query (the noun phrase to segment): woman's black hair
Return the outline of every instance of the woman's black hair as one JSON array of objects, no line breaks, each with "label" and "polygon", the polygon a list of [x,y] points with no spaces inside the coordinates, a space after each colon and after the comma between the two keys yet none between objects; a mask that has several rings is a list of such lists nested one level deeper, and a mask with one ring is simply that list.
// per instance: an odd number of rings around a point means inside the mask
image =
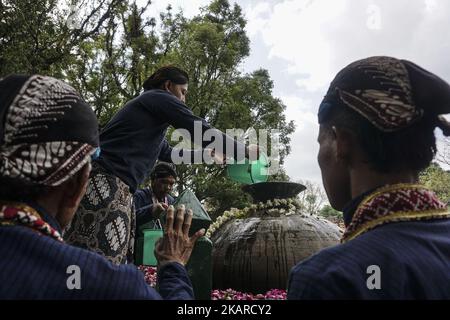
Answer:
[{"label": "woman's black hair", "polygon": [[432,161],[437,151],[434,130],[436,127],[436,119],[425,117],[407,128],[396,132],[383,132],[378,129],[367,120],[356,112],[345,106],[340,106],[333,109],[328,118],[322,125],[330,130],[332,126],[348,129],[355,135],[372,168],[381,173],[392,173],[398,171],[410,170],[417,173],[428,167]]},{"label": "woman's black hair", "polygon": [[177,67],[173,66],[165,66],[160,68],[155,72],[145,81],[142,88],[146,91],[154,89],[161,89],[164,83],[168,80],[176,84],[187,84],[189,81],[189,77],[187,73],[183,70]]}]

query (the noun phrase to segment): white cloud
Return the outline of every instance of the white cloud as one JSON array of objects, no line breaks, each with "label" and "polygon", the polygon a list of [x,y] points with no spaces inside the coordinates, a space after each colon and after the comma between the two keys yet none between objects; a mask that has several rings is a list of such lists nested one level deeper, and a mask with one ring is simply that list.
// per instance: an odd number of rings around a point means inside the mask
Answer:
[{"label": "white cloud", "polygon": [[[248,29],[253,48],[257,46],[259,56],[263,45],[267,48],[266,64],[260,66],[268,69],[271,75],[275,75],[275,91],[288,107],[287,117],[296,121],[297,128],[292,138],[292,153],[286,160],[287,173],[294,179],[308,179],[320,182],[320,171],[316,162],[317,145],[316,140],[318,127],[315,120],[317,109],[329,83],[337,72],[351,62],[365,57],[377,55],[388,55],[411,60],[450,81],[450,65],[447,60],[450,55],[450,43],[447,30],[450,30],[450,0],[398,0],[394,1],[380,0],[296,0],[285,0],[267,6],[266,2],[251,1],[252,5],[245,7],[246,17],[251,19]],[[287,72],[280,72],[280,59],[285,62]],[[288,82],[297,83],[297,88],[291,86],[290,91],[286,92]],[[272,68],[276,60],[277,66]]]},{"label": "white cloud", "polygon": [[367,21],[367,28],[370,30],[381,30],[382,28],[382,23],[381,12],[380,7],[374,4],[371,4],[367,9],[367,16],[368,14]]},{"label": "white cloud", "polygon": [[317,141],[318,127],[316,124],[311,131],[311,129],[301,129],[296,131],[293,135],[291,141],[292,152],[285,162],[285,168],[292,181],[302,181],[309,180],[321,186],[321,176],[320,169],[317,163],[317,155],[319,148]]},{"label": "white cloud", "polygon": [[332,51],[330,46],[323,34],[323,29],[334,23],[346,8],[348,0],[335,0],[331,1],[323,0],[289,0],[274,5],[269,16],[266,7],[264,12],[265,20],[261,14],[258,15],[258,5],[254,8],[247,8],[247,12],[256,19],[259,31],[265,44],[269,47],[269,58],[278,57],[289,62],[289,72],[300,87],[305,87],[311,91],[323,87],[329,80],[329,76],[332,71],[330,67]]},{"label": "white cloud", "polygon": [[319,127],[317,123],[317,117],[315,113],[311,112],[312,108],[312,101],[302,99],[297,96],[284,96],[280,97],[287,107],[286,112],[286,116],[288,120],[294,120],[296,125],[296,130],[291,139],[291,153],[285,161],[285,167],[287,172],[293,181],[309,180],[321,185],[320,170],[317,163],[316,157],[318,150],[317,136]]},{"label": "white cloud", "polygon": [[316,114],[312,112],[312,100],[303,99],[297,96],[284,96],[280,98],[286,106],[286,113],[287,120],[294,120],[296,125],[297,129],[302,129],[309,126],[317,124],[317,118]]},{"label": "white cloud", "polygon": [[[300,88],[310,91],[323,90],[337,71],[352,61],[369,56],[382,54],[408,58],[431,67],[437,61],[442,65],[445,61],[446,54],[450,52],[450,45],[446,32],[450,27],[450,5],[448,0],[398,0],[394,1],[378,0],[285,0],[269,7],[267,2],[258,2],[252,6],[247,6],[245,12],[250,21],[248,29],[253,42],[259,34],[268,48],[268,58],[282,58],[288,63],[291,79],[298,84]],[[439,53],[441,59],[432,59]]]},{"label": "white cloud", "polygon": [[428,12],[432,12],[437,8],[438,2],[437,0],[425,0],[425,3],[426,9]]},{"label": "white cloud", "polygon": [[265,28],[267,23],[269,19],[263,18],[265,14],[270,13],[270,4],[267,2],[259,2],[253,7],[248,6],[245,11],[248,14],[246,15],[247,21],[246,30],[249,37],[256,35],[262,28]]}]

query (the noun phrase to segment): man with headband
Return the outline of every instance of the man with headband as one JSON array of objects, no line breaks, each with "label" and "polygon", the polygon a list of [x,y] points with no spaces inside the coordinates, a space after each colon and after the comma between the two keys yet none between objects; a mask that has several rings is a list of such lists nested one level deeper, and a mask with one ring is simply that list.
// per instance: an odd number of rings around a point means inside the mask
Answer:
[{"label": "man with headband", "polygon": [[297,265],[291,272],[288,287],[288,299],[450,299],[450,214],[446,204],[440,201],[433,192],[418,183],[418,174],[429,166],[436,152],[435,128],[439,127],[446,136],[450,135],[450,125],[441,115],[450,113],[450,86],[440,78],[411,62],[388,57],[372,57],[351,64],[338,73],[320,107],[318,116],[320,127],[318,141],[320,145],[318,160],[322,173],[323,182],[330,204],[336,209],[343,212],[346,228],[340,245],[326,249]]},{"label": "man with headband", "polygon": [[134,202],[135,206],[137,227],[136,230],[138,230],[140,226],[151,221],[159,218],[163,212],[167,210],[168,206],[174,203],[174,199],[170,194],[175,183],[176,183],[177,175],[176,170],[174,165],[160,161],[153,169],[150,175],[151,182],[151,186],[137,191],[134,195]]},{"label": "man with headband", "polygon": [[204,229],[189,239],[188,232],[192,217],[192,212],[186,215],[182,207],[175,213],[173,207],[168,209],[164,236],[156,248],[159,293],[145,283],[143,275],[134,265],[115,266],[102,255],[64,243],[60,233],[68,225],[85,193],[91,167],[90,163],[99,144],[97,122],[94,112],[80,97],[72,87],[54,78],[36,75],[30,76],[11,75],[0,81],[0,271],[0,299],[162,299],[193,299],[193,289],[184,266],[187,262],[196,239],[204,234]]}]

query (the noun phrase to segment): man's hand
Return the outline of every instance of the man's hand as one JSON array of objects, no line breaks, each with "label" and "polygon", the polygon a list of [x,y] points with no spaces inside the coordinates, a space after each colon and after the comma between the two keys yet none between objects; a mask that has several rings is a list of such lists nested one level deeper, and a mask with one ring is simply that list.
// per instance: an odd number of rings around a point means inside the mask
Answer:
[{"label": "man's hand", "polygon": [[187,214],[185,214],[185,208],[183,204],[182,206],[178,208],[175,216],[174,211],[174,207],[170,206],[167,211],[163,238],[159,239],[155,247],[155,256],[158,261],[158,267],[170,262],[177,262],[185,266],[191,255],[194,245],[198,238],[199,238],[205,234],[205,228],[198,231],[191,237],[189,237],[189,231],[193,215],[192,210],[188,210]]},{"label": "man's hand", "polygon": [[158,219],[160,218],[162,213],[166,211],[168,209],[168,205],[167,204],[162,202],[158,202],[152,206],[152,210],[151,214],[154,219]]}]

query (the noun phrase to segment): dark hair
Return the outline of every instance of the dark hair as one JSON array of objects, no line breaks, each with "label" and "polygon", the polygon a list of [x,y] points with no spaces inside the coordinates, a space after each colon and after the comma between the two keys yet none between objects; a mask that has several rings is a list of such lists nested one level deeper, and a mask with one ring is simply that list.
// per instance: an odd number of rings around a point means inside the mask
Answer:
[{"label": "dark hair", "polygon": [[176,180],[177,176],[175,166],[171,164],[163,162],[159,162],[153,169],[150,176],[152,180],[159,178],[163,178],[171,176],[173,176]]},{"label": "dark hair", "polygon": [[146,91],[154,89],[160,89],[164,83],[168,80],[176,84],[187,84],[189,81],[189,77],[187,73],[183,70],[177,67],[173,66],[165,66],[160,68],[155,72],[145,81],[142,88]]},{"label": "dark hair", "polygon": [[333,126],[347,129],[354,133],[363,151],[366,155],[374,170],[383,173],[391,173],[400,170],[411,170],[415,172],[420,172],[429,166],[433,159],[437,151],[434,130],[436,127],[436,121],[429,117],[425,117],[407,128],[396,132],[383,132],[378,129],[367,120],[356,112],[344,105],[332,109],[333,110],[322,125],[329,128]]}]

